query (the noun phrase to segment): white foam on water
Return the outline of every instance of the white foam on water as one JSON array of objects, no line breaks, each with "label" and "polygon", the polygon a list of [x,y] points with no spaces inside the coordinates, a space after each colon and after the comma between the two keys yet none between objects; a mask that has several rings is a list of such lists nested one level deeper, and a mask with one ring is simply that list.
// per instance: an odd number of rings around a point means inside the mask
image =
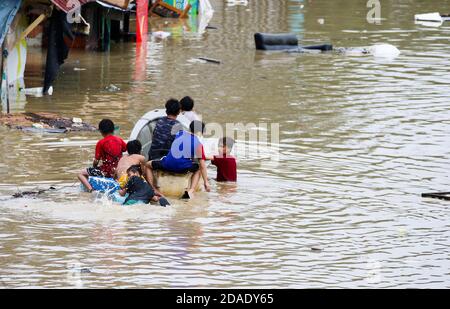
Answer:
[{"label": "white foam on water", "polygon": [[52,148],[71,147],[92,146],[95,146],[97,142],[96,140],[75,140],[63,139],[60,141],[42,142],[34,143],[30,144],[30,146],[34,146],[43,147],[44,146],[48,148]]},{"label": "white foam on water", "polygon": [[248,0],[227,0],[226,3],[227,1],[227,6],[248,6]]},{"label": "white foam on water", "polygon": [[102,221],[149,220],[169,218],[174,214],[177,208],[184,207],[187,203],[180,201],[169,199],[171,206],[163,207],[156,204],[124,206],[113,202],[102,195],[97,198],[86,198],[87,193],[82,193],[79,200],[56,201],[38,198],[23,198],[4,200],[0,202],[0,208],[17,213],[22,212],[28,213],[28,216],[40,216],[62,220],[77,221],[94,221]]}]

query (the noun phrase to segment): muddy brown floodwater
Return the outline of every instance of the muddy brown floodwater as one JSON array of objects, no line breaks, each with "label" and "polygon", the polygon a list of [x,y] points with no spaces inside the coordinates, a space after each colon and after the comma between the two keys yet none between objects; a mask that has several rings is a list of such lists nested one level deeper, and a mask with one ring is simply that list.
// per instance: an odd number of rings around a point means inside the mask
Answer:
[{"label": "muddy brown floodwater", "polygon": [[[75,173],[91,162],[98,133],[71,133],[67,135],[38,135],[0,128],[1,215],[0,220],[0,286],[9,287],[282,287],[400,287],[405,288],[450,287],[450,202],[421,198],[420,193],[430,191],[450,191],[449,167],[450,163],[450,22],[437,27],[415,25],[413,14],[450,10],[450,1],[382,1],[381,25],[369,24],[366,19],[367,9],[364,1],[287,1],[250,0],[248,6],[227,6],[227,2],[214,0],[215,14],[210,24],[217,27],[200,36],[191,25],[151,21],[152,28],[171,32],[173,36],[164,40],[150,39],[144,61],[136,63],[136,46],[132,43],[114,43],[109,54],[72,51],[56,83],[53,97],[28,98],[22,110],[29,112],[55,112],[67,117],[79,117],[94,124],[104,117],[112,118],[120,127],[120,134],[127,139],[135,122],[146,112],[162,106],[167,97],[190,95],[196,100],[196,108],[207,122],[280,123],[279,166],[261,164],[265,157],[239,159],[239,180],[236,186],[213,183],[213,190],[188,203],[174,201],[169,209],[154,207],[122,207],[80,192],[75,183]],[[339,47],[369,46],[375,43],[390,43],[403,52],[395,60],[330,54],[308,55],[254,52],[253,33],[257,32],[295,32],[305,44],[329,42]],[[38,86],[40,82],[40,51],[31,51],[27,87]],[[44,188],[54,184],[59,189],[35,198],[7,199],[18,190]],[[222,60],[220,65],[195,61],[198,56]],[[111,83],[121,89],[113,93],[105,90]]]}]

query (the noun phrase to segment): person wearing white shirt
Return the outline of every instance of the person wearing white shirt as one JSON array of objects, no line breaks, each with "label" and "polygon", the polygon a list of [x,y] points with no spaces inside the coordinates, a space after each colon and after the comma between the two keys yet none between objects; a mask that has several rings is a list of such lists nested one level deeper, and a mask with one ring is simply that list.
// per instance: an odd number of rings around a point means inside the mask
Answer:
[{"label": "person wearing white shirt", "polygon": [[201,121],[201,117],[194,111],[193,112],[194,105],[194,101],[191,97],[187,96],[180,100],[181,108],[182,112],[181,112],[190,122],[195,121]]}]

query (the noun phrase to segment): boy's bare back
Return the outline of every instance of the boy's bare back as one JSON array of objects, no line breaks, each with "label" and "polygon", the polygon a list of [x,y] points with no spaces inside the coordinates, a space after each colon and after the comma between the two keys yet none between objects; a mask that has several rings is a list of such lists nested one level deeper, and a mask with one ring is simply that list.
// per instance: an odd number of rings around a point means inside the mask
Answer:
[{"label": "boy's bare back", "polygon": [[131,155],[124,155],[120,160],[116,169],[116,178],[120,178],[122,175],[127,173],[127,169],[133,165],[145,164],[146,161],[144,155],[133,154]]}]

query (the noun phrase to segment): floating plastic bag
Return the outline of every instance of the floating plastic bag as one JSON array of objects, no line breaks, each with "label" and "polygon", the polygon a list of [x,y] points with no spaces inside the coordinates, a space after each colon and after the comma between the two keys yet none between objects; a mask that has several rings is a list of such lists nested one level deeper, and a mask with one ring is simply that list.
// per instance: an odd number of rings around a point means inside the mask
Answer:
[{"label": "floating plastic bag", "polygon": [[153,32],[152,35],[153,37],[161,39],[164,39],[170,36],[171,34],[171,33],[163,31],[155,31],[157,32]]}]

